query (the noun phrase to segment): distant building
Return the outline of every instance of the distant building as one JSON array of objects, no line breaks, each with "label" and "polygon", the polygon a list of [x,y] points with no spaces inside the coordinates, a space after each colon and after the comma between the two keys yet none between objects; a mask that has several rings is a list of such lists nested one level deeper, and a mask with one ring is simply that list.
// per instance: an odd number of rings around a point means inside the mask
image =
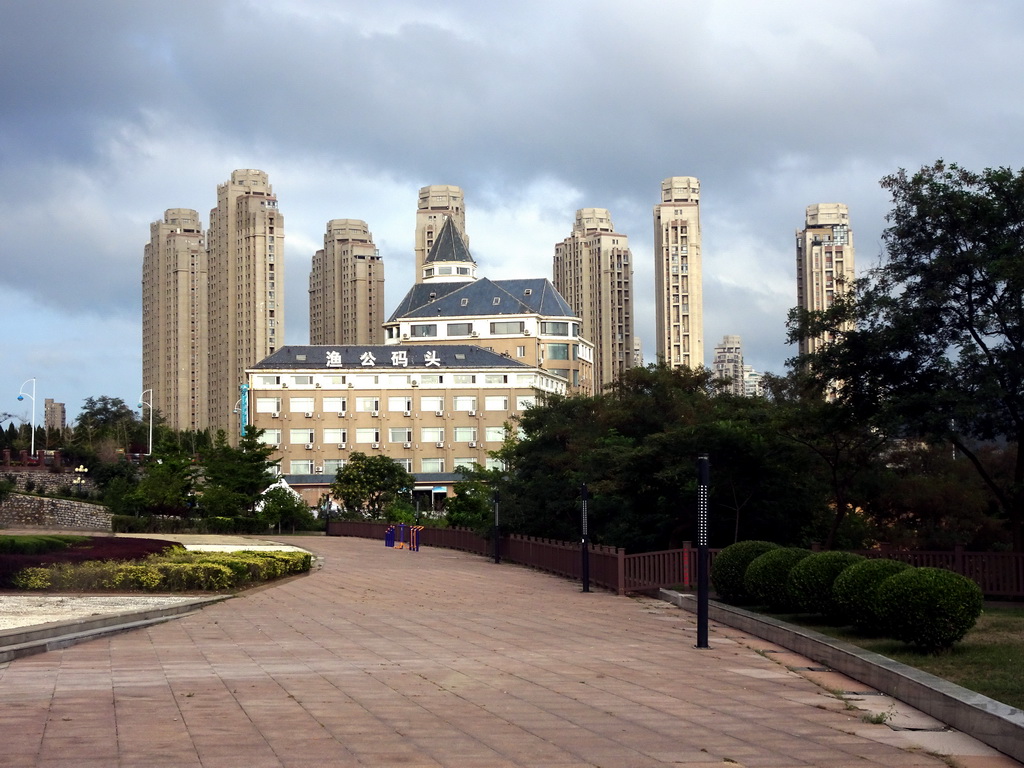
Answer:
[{"label": "distant building", "polygon": [[235,441],[240,432],[240,385],[246,381],[246,370],[275,352],[284,341],[284,220],[266,173],[255,169],[234,170],[229,181],[217,187],[217,207],[211,210],[207,242],[208,264],[208,325],[209,383],[207,397],[207,422],[211,428],[228,428],[228,433]]},{"label": "distant building", "polygon": [[150,239],[144,249],[142,275],[142,391],[152,390],[151,405],[159,411],[168,426],[176,430],[200,430],[208,426],[208,328],[207,257],[205,236],[197,210],[172,207],[165,211],[163,219],[150,224]]},{"label": "distant building", "polygon": [[633,331],[632,260],[626,235],[615,232],[608,210],[599,208],[578,209],[571,235],[556,245],[553,263],[554,286],[582,320],[581,334],[594,342],[595,350],[594,373],[596,391],[600,391],[633,365]]},{"label": "distant building", "polygon": [[[831,306],[836,296],[847,290],[855,275],[853,234],[850,228],[848,208],[845,204],[833,203],[823,203],[806,206],[805,228],[796,232],[797,306],[809,311],[824,310]],[[799,350],[801,354],[814,353],[828,338],[817,337],[801,340]]]},{"label": "distant building", "polygon": [[417,490],[449,492],[458,475],[453,474],[459,466],[499,467],[500,463],[488,455],[502,446],[509,421],[536,403],[539,393],[566,393],[566,380],[536,367],[468,343],[431,344],[422,338],[417,344],[285,346],[248,370],[250,421],[263,432],[262,441],[276,447],[281,470],[290,484],[313,506],[354,451],[388,456],[417,477]]},{"label": "distant building", "polygon": [[744,364],[743,377],[743,395],[750,397],[760,397],[764,395],[763,378],[763,374],[755,370],[750,366]]},{"label": "distant building", "polygon": [[44,403],[44,426],[46,430],[64,431],[66,425],[66,409],[64,403],[55,402],[52,398],[45,398]]},{"label": "distant building", "polygon": [[736,395],[744,395],[744,367],[741,339],[740,335],[726,335],[720,343],[715,346],[712,367],[715,377],[721,379],[728,379],[729,383],[724,389]]},{"label": "distant building", "polygon": [[581,320],[550,282],[544,278],[493,280],[476,276],[477,266],[454,222],[447,218],[438,232],[422,269],[421,281],[414,284],[385,324],[385,344],[448,345],[474,344],[512,360],[555,374],[564,380],[571,391],[594,392],[594,345],[581,335]]},{"label": "distant building", "polygon": [[451,220],[462,238],[464,245],[468,248],[469,240],[466,234],[465,204],[463,191],[460,187],[449,185],[432,185],[423,187],[419,191],[416,218],[415,241],[415,269],[414,282],[421,282],[424,276],[423,267],[437,235],[446,220]]},{"label": "distant building", "polygon": [[654,207],[655,286],[657,353],[660,360],[673,367],[697,368],[704,365],[701,236],[699,207],[700,195],[700,181],[693,177],[671,177],[662,182],[661,202]]},{"label": "distant building", "polygon": [[633,342],[633,367],[644,367],[644,358],[641,338],[635,334]]},{"label": "distant building", "polygon": [[328,222],[323,249],[314,253],[309,280],[309,323],[311,344],[383,344],[384,265],[365,221],[351,219],[336,219]]}]

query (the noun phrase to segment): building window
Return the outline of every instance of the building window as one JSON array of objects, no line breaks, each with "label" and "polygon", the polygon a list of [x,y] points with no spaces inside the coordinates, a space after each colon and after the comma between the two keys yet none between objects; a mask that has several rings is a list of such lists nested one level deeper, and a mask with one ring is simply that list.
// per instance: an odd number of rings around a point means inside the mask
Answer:
[{"label": "building window", "polygon": [[451,323],[447,324],[447,336],[463,336],[471,334],[473,329],[472,327],[472,323],[466,322],[462,323]]},{"label": "building window", "polygon": [[356,431],[356,443],[380,443],[380,430],[376,428],[358,428]]},{"label": "building window", "polygon": [[359,412],[376,412],[380,410],[380,401],[378,397],[356,397],[356,410]]},{"label": "building window", "polygon": [[508,411],[508,397],[503,395],[500,396],[489,396],[485,397],[485,407],[487,411]]},{"label": "building window", "polygon": [[425,427],[421,429],[421,442],[428,443],[432,443],[443,442],[444,438],[444,429],[436,427]]},{"label": "building window", "polygon": [[477,431],[476,427],[454,427],[454,442],[467,442],[476,441],[477,437]]},{"label": "building window", "polygon": [[569,336],[570,324],[567,322],[541,322],[541,333],[546,335],[565,336]]},{"label": "building window", "polygon": [[485,441],[488,443],[500,443],[504,441],[505,433],[504,427],[500,426],[490,426],[485,428]]},{"label": "building window", "polygon": [[456,458],[453,463],[457,472],[460,467],[471,469],[479,463],[475,457],[464,457],[460,458]]},{"label": "building window", "polygon": [[341,428],[325,428],[323,431],[323,437],[324,443],[336,445],[344,443],[347,443],[347,429]]},{"label": "building window", "polygon": [[532,395],[526,396],[518,396],[516,399],[516,410],[525,410],[534,406],[536,402],[536,397]]},{"label": "building window", "polygon": [[256,399],[256,413],[278,413],[281,409],[281,398],[277,397],[260,397]]},{"label": "building window", "polygon": [[502,384],[507,383],[507,374],[485,374],[484,381],[485,384]]},{"label": "building window", "polygon": [[393,443],[400,443],[411,442],[413,438],[411,428],[403,427],[393,428],[395,427],[389,429],[389,441]]},{"label": "building window", "polygon": [[280,376],[274,376],[262,375],[260,376],[256,376],[256,386],[275,386],[280,384]]},{"label": "building window", "polygon": [[569,344],[546,344],[546,358],[553,360],[569,360]]},{"label": "building window", "polygon": [[281,441],[281,436],[282,432],[281,429],[265,429],[259,439],[260,442],[267,445],[279,445]]},{"label": "building window", "polygon": [[301,386],[313,384],[313,376],[309,375],[296,375],[292,377],[292,384]]},{"label": "building window", "polygon": [[523,333],[525,326],[523,321],[497,321],[490,323],[490,330],[491,334],[506,334]]},{"label": "building window", "polygon": [[437,324],[420,324],[410,326],[410,335],[414,338],[433,337],[437,336]]},{"label": "building window", "polygon": [[412,411],[412,398],[408,396],[400,396],[396,397],[388,397],[388,410],[392,412],[401,412]]},{"label": "building window", "polygon": [[494,458],[487,458],[486,461],[485,466],[487,470],[495,470],[493,469],[502,470],[506,469],[505,464],[502,460]]},{"label": "building window", "polygon": [[314,398],[310,397],[293,397],[289,399],[289,408],[292,413],[297,413],[312,412],[314,409]]},{"label": "building window", "polygon": [[420,383],[423,385],[438,385],[443,383],[443,375],[433,374],[423,374],[420,378]]},{"label": "building window", "polygon": [[477,398],[474,396],[455,396],[453,400],[453,407],[455,411],[475,411],[477,408]]},{"label": "building window", "polygon": [[341,413],[347,411],[347,398],[343,397],[323,397],[323,410],[328,413]]},{"label": "building window", "polygon": [[453,384],[459,385],[474,384],[476,380],[475,375],[467,374],[453,374]]},{"label": "building window", "polygon": [[345,459],[325,459],[324,464],[324,474],[328,476],[332,476],[336,475],[337,471],[345,466]]},{"label": "building window", "polygon": [[315,432],[313,428],[304,427],[289,430],[289,442],[293,445],[300,445],[313,443],[315,439]]},{"label": "building window", "polygon": [[290,460],[290,474],[297,475],[309,475],[313,473],[313,460]]},{"label": "building window", "polygon": [[522,358],[526,356],[526,346],[516,346],[516,358]]},{"label": "building window", "polygon": [[408,458],[393,458],[393,461],[404,469],[408,472],[412,472],[412,459]]},{"label": "building window", "polygon": [[421,461],[421,471],[425,473],[440,473],[444,472],[444,458],[423,458]]},{"label": "building window", "polygon": [[427,412],[433,411],[435,412],[444,410],[444,396],[426,396],[420,398],[420,406],[422,411]]}]

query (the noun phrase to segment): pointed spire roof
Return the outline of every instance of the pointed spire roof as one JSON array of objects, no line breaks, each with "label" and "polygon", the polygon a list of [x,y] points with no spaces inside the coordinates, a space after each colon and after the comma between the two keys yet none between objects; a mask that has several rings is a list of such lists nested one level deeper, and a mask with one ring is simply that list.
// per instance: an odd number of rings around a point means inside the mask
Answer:
[{"label": "pointed spire roof", "polygon": [[425,260],[426,264],[437,262],[462,262],[475,263],[462,236],[452,218],[446,216],[442,225]]}]

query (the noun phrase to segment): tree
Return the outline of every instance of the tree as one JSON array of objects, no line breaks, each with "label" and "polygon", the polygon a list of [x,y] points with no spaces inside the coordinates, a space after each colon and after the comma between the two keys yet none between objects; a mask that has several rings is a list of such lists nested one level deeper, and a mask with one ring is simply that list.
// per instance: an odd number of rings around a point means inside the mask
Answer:
[{"label": "tree", "polygon": [[390,506],[401,499],[408,500],[415,482],[414,477],[390,457],[378,454],[372,457],[360,452],[353,452],[346,464],[338,469],[331,490],[332,496],[341,502],[343,509],[342,516],[351,519],[381,520]]},{"label": "tree", "polygon": [[139,510],[151,515],[165,515],[188,516],[195,489],[198,468],[194,463],[191,455],[180,448],[175,441],[167,440],[156,446],[153,455],[153,460],[148,463],[134,494],[138,501]]},{"label": "tree", "polygon": [[[836,398],[858,418],[911,438],[950,443],[974,467],[1001,509],[1017,552],[1024,549],[1024,454],[1018,449],[1024,436],[1024,172],[1003,168],[974,172],[940,161],[913,174],[901,170],[880,182],[892,195],[893,205],[884,235],[885,251],[881,261],[825,311],[790,313],[790,340],[830,333],[834,340],[813,354],[793,361],[836,389]],[[1003,482],[984,460],[979,445],[996,444],[1013,455],[1013,473]]]},{"label": "tree", "polygon": [[270,459],[276,448],[261,441],[263,431],[249,426],[236,447],[229,445],[225,430],[218,431],[213,447],[204,459],[204,478],[201,502],[206,516],[236,516],[241,514],[254,515],[256,504],[264,490],[273,482],[272,469],[278,462]]},{"label": "tree", "polygon": [[294,533],[296,529],[301,530],[312,530],[316,524],[309,507],[295,491],[281,486],[269,488],[262,496],[262,506],[259,513],[261,518],[270,526],[277,525],[288,528]]}]

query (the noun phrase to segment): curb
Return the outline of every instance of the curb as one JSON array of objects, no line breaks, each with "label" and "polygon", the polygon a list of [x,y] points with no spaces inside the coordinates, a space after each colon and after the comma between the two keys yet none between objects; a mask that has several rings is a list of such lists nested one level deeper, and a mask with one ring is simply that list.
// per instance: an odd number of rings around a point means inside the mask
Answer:
[{"label": "curb", "polygon": [[[1017,760],[1024,762],[1024,712],[930,674],[828,636],[738,608],[709,601],[709,618],[789,649],[896,698]],[[696,596],[661,588],[657,597],[696,614]]]},{"label": "curb", "polygon": [[141,609],[122,613],[62,621],[28,627],[0,631],[0,663],[5,663],[17,658],[66,647],[108,635],[165,622],[183,616],[192,614],[209,605],[229,599],[231,594],[199,598],[163,607]]}]

